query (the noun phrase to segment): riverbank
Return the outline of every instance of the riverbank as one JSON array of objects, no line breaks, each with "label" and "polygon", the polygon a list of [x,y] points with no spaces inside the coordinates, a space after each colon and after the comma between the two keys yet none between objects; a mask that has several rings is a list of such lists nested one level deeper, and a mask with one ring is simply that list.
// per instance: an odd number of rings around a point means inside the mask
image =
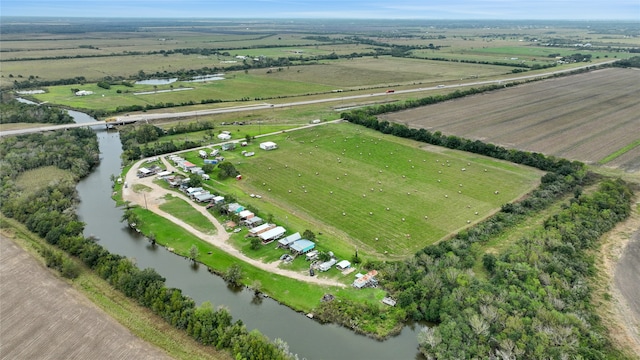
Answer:
[{"label": "riverbank", "polygon": [[228,354],[206,348],[191,339],[182,332],[170,326],[162,319],[136,304],[112,288],[109,284],[78,263],[84,269],[74,281],[63,279],[52,270],[46,268],[36,249],[40,247],[51,247],[46,241],[27,231],[24,226],[2,216],[3,227],[0,231],[0,276],[3,290],[0,294],[1,316],[4,325],[0,327],[0,339],[3,344],[1,357],[16,359],[55,358],[91,358],[98,354],[104,358],[133,359],[176,359],[193,360],[198,359],[225,360],[230,358]]}]

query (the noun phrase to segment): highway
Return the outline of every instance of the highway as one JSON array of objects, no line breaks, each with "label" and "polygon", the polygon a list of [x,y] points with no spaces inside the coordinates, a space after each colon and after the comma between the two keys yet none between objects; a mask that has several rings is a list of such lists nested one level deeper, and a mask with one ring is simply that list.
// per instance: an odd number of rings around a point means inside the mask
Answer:
[{"label": "highway", "polygon": [[[197,117],[197,116],[260,110],[292,107],[331,102],[338,102],[364,99],[383,96],[390,97],[399,94],[413,93],[464,87],[506,83],[548,77],[590,67],[612,63],[617,60],[607,60],[609,61],[586,65],[579,67],[548,72],[540,74],[526,75],[495,80],[491,80],[417,88],[413,89],[400,90],[396,90],[392,93],[382,92],[345,96],[276,104],[264,103],[251,105],[192,111],[169,113],[153,113],[137,114],[120,117],[123,122],[131,123],[135,122],[188,117]],[[91,126],[106,125],[106,121],[96,121],[95,123],[87,124],[69,124],[38,127],[4,131],[0,131],[0,137],[15,135]]]}]

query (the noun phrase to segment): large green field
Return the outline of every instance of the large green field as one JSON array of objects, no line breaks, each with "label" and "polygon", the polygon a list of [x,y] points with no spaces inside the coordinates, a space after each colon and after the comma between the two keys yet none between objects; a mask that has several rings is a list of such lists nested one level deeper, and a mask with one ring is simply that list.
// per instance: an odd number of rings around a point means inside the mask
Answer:
[{"label": "large green field", "polygon": [[[298,218],[315,232],[322,233],[323,246],[347,257],[356,248],[376,258],[399,258],[409,256],[417,250],[440,240],[496,211],[501,205],[515,200],[536,186],[541,175],[539,171],[466,153],[452,151],[377,133],[354,125],[344,123],[319,126],[303,130],[286,132],[268,139],[278,143],[279,149],[267,152],[258,149],[257,143],[251,145],[247,150],[256,152],[256,156],[247,158],[227,153],[227,157],[243,175],[243,181],[233,182],[243,193],[235,193],[241,200],[249,198],[248,194],[259,194],[263,199],[251,201],[257,208],[276,213],[284,225],[295,224]],[[292,230],[303,232],[303,228]]]}]

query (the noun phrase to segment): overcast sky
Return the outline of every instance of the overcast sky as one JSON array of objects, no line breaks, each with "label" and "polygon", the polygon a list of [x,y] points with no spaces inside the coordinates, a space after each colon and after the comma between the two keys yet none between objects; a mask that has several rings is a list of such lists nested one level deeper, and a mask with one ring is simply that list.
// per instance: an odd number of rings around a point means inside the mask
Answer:
[{"label": "overcast sky", "polygon": [[560,19],[575,20],[631,20],[640,21],[640,0],[439,0],[248,0],[53,0],[0,0],[0,15],[5,16],[103,17],[238,18],[345,18],[360,19],[367,18],[400,19],[542,19],[556,20]]}]

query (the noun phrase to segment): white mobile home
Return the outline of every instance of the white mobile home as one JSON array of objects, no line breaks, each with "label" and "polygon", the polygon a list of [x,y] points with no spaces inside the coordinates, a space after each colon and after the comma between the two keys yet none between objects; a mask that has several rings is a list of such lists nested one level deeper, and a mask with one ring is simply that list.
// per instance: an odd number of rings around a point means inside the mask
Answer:
[{"label": "white mobile home", "polygon": [[258,235],[260,239],[261,239],[263,243],[268,243],[275,240],[280,238],[281,237],[286,233],[286,229],[283,227],[279,226],[264,232]]},{"label": "white mobile home", "polygon": [[270,142],[266,142],[260,143],[260,149],[267,150],[267,151],[277,149],[277,144],[269,141]]}]

